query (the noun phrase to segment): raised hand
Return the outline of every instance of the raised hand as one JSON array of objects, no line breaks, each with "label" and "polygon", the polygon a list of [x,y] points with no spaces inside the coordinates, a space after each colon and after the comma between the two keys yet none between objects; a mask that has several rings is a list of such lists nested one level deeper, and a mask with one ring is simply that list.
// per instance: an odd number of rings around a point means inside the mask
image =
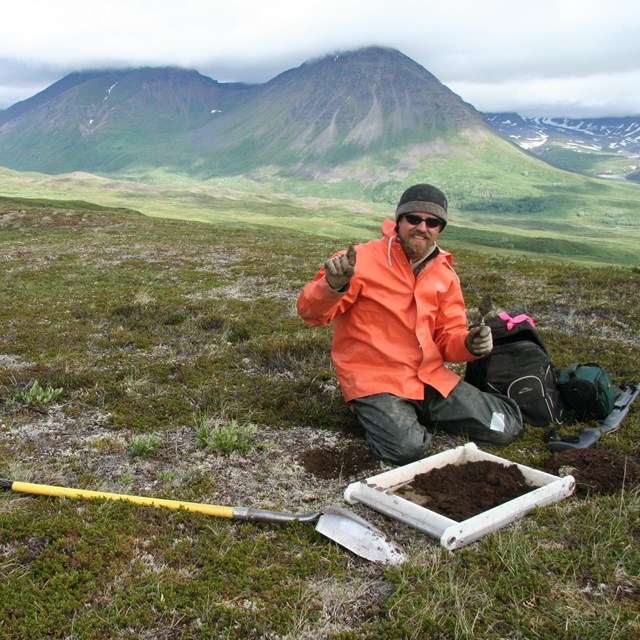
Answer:
[{"label": "raised hand", "polygon": [[344,287],[351,279],[355,273],[356,257],[356,249],[350,244],[346,252],[328,260],[324,263],[326,280],[331,288],[338,291]]},{"label": "raised hand", "polygon": [[477,356],[484,356],[491,352],[493,348],[493,341],[490,327],[486,325],[479,325],[470,330],[466,339],[466,346],[469,352]]}]

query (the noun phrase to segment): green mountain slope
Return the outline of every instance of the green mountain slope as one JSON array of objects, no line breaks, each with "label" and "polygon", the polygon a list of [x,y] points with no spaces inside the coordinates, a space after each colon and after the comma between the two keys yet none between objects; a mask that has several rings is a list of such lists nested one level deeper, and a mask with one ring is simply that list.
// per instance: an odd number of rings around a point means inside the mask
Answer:
[{"label": "green mountain slope", "polygon": [[373,158],[386,163],[394,152],[409,146],[448,138],[467,128],[490,130],[481,115],[438,81],[431,73],[398,51],[375,47],[312,61],[285,72],[265,84],[252,87],[220,84],[193,71],[174,69],[143,69],[71,75],[29,101],[7,111],[0,123],[0,164],[15,169],[58,173],[76,170],[108,174],[139,171],[155,167],[205,177],[233,175],[274,165],[280,174],[309,177],[322,167],[335,166],[354,159]]},{"label": "green mountain slope", "polygon": [[169,68],[153,69],[138,69],[72,74],[20,106],[8,110],[0,122],[0,164],[16,169],[60,173],[77,170],[105,173],[139,163],[141,158],[147,158],[150,164],[163,164],[164,158],[157,153],[178,133],[202,126],[212,114],[243,94],[244,87],[236,85],[222,85],[193,71]]},{"label": "green mountain slope", "polygon": [[485,128],[482,117],[422,67],[399,52],[376,47],[308,62],[297,68],[285,72],[257,89],[251,99],[229,112],[219,115],[191,136],[191,153],[200,159],[206,150],[211,150],[211,156],[201,169],[204,173],[235,172],[265,165],[277,165],[296,175],[308,176],[322,167],[336,166],[357,158],[370,157],[388,160],[392,152],[405,147],[448,137],[465,128]]},{"label": "green mountain slope", "polygon": [[590,178],[557,169],[501,138],[476,110],[408,57],[391,49],[373,47],[312,60],[263,84],[252,86],[220,84],[193,71],[174,69],[141,69],[73,74],[33,98],[6,111],[0,120],[0,165],[41,174],[22,178],[4,172],[0,194],[94,200],[102,204],[135,208],[149,215],[237,223],[249,221],[354,239],[377,235],[380,219],[391,212],[403,188],[415,182],[431,181],[445,190],[452,205],[451,233],[468,243],[493,251],[542,253],[550,256],[613,264],[639,264],[640,218],[638,185]]}]

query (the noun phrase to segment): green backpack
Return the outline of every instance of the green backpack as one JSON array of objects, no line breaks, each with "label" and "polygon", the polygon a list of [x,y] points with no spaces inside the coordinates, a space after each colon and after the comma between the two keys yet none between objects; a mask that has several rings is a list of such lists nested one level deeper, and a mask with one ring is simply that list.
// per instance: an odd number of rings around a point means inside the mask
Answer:
[{"label": "green backpack", "polygon": [[557,386],[568,408],[574,411],[579,420],[602,419],[610,414],[614,407],[615,401],[615,387],[608,372],[596,363],[589,363],[583,364],[575,363],[560,371],[557,378]]}]

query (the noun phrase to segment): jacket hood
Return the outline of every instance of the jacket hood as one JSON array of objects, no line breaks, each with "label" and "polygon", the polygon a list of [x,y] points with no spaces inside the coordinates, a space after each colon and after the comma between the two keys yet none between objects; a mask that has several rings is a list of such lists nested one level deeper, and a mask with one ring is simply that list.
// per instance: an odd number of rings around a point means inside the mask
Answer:
[{"label": "jacket hood", "polygon": [[397,223],[393,220],[386,218],[382,224],[382,233],[385,238],[394,238],[397,234],[395,229]]}]

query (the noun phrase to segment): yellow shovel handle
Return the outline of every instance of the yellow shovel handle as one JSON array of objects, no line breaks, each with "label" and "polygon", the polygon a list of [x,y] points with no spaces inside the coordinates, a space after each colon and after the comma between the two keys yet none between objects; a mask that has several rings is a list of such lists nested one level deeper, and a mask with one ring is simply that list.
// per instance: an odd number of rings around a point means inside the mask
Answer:
[{"label": "yellow shovel handle", "polygon": [[66,497],[72,499],[96,499],[119,500],[144,505],[158,507],[164,507],[175,510],[182,509],[211,516],[227,518],[232,519],[234,515],[234,508],[228,506],[210,505],[198,503],[121,494],[88,490],[76,489],[47,485],[14,481],[11,485],[11,490],[24,493],[57,497]]}]

